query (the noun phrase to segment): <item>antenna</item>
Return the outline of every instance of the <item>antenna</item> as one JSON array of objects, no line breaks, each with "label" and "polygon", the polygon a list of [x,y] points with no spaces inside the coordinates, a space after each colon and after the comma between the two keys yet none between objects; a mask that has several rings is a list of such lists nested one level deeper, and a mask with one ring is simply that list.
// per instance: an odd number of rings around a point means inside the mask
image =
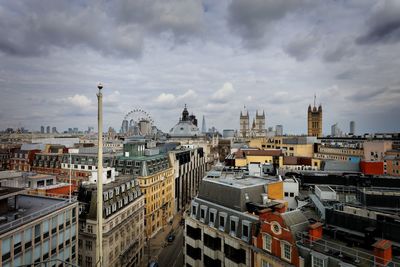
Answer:
[{"label": "antenna", "polygon": [[314,92],[314,108],[316,105],[316,94]]}]

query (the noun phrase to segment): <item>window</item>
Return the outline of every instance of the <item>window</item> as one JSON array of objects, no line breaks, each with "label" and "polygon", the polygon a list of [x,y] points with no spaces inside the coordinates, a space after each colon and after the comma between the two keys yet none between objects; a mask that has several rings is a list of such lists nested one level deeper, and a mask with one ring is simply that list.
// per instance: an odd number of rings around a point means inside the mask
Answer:
[{"label": "window", "polygon": [[197,213],[198,203],[192,203],[192,217],[196,217],[197,215]]},{"label": "window", "polygon": [[320,258],[313,256],[312,259],[312,267],[324,267],[324,260]]},{"label": "window", "polygon": [[86,256],[86,266],[91,267],[92,265],[92,257],[88,256]]},{"label": "window", "polygon": [[226,220],[227,214],[223,212],[221,212],[219,218],[219,230],[224,231],[225,229]]},{"label": "window", "polygon": [[93,233],[93,226],[92,225],[88,225],[87,229],[89,233]]},{"label": "window", "polygon": [[294,193],[292,191],[290,194],[290,197],[294,197]]},{"label": "window", "polygon": [[92,241],[88,240],[86,240],[85,246],[87,250],[91,251],[92,249]]},{"label": "window", "polygon": [[245,242],[249,241],[250,231],[249,232],[250,228],[250,222],[245,220],[243,220],[242,223],[242,240],[247,241]]},{"label": "window", "polygon": [[263,259],[260,261],[262,262],[261,267],[272,267],[272,264],[271,264]]},{"label": "window", "polygon": [[263,237],[263,249],[269,252],[271,252],[271,250],[272,240],[271,235],[267,234],[264,234]]},{"label": "window", "polygon": [[215,223],[216,215],[217,211],[214,209],[210,209],[209,214],[209,226],[210,226],[214,227]]},{"label": "window", "polygon": [[235,216],[230,216],[230,234],[234,236],[236,236],[237,232],[237,228],[239,220],[239,218]]},{"label": "window", "polygon": [[205,206],[201,206],[200,209],[200,221],[204,223],[206,218],[207,207]]},{"label": "window", "polygon": [[289,243],[282,241],[281,244],[281,256],[283,259],[288,261],[291,262],[291,245]]},{"label": "window", "polygon": [[285,197],[288,197],[289,195],[288,191],[287,193],[286,191],[284,194]]}]

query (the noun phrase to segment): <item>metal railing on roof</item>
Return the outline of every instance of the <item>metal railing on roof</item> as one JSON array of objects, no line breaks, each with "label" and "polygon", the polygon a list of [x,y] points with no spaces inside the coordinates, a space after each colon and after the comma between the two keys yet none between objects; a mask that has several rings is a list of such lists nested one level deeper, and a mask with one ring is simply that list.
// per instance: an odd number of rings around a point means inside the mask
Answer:
[{"label": "metal railing on roof", "polygon": [[7,231],[10,229],[31,221],[35,219],[45,215],[53,211],[66,206],[69,204],[75,202],[76,198],[73,198],[71,203],[68,199],[61,202],[51,206],[46,207],[41,210],[34,212],[28,215],[12,221],[11,222],[0,225],[0,233]]},{"label": "metal railing on roof", "polygon": [[[369,253],[358,249],[354,249],[345,244],[341,244],[340,242],[329,241],[325,239],[312,240],[310,236],[307,232],[297,232],[296,235],[297,239],[296,243],[298,246],[302,246],[325,255],[332,257],[344,262],[357,265],[363,263],[369,266],[382,266],[381,262],[386,262],[386,259],[381,258],[376,256],[372,253]],[[400,267],[400,263],[393,260],[384,265],[390,267]]]},{"label": "metal railing on roof", "polygon": [[74,264],[71,263],[63,260],[57,259],[50,259],[50,260],[39,262],[31,264],[26,265],[22,265],[19,267],[31,267],[32,265],[35,267],[40,267],[44,266],[45,267],[52,266],[52,264],[56,263],[57,266],[57,262],[60,266],[62,263],[62,266],[66,267],[79,267],[78,265]]}]

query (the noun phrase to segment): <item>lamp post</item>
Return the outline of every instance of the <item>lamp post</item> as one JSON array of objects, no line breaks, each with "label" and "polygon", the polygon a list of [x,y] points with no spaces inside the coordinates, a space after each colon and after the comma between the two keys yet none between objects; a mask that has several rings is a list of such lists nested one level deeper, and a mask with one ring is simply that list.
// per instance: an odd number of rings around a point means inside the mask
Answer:
[{"label": "lamp post", "polygon": [[101,91],[103,86],[100,82],[97,86],[99,90],[97,95],[98,101],[98,158],[97,181],[97,227],[96,250],[96,266],[103,267],[103,259],[102,236],[102,231],[103,207],[102,191],[103,184],[102,186],[103,170],[103,145],[102,136],[103,124],[102,119],[103,121],[102,114],[102,95]]}]

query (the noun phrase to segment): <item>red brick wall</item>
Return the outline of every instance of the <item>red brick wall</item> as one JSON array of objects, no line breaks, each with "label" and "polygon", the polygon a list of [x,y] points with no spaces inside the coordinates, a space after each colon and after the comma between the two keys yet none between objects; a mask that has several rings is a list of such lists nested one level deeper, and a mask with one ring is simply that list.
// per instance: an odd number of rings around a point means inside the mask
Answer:
[{"label": "red brick wall", "polygon": [[[279,213],[271,211],[272,212],[267,212],[259,215],[260,220],[261,224],[261,229],[260,233],[257,237],[257,247],[263,250],[263,234],[266,233],[271,235],[272,239],[271,250],[271,254],[281,259],[281,245],[280,241],[282,240],[287,242],[291,244],[292,246],[291,264],[295,266],[299,266],[299,254],[292,234],[289,229],[286,230],[287,227]],[[263,221],[271,222],[275,221],[279,223],[281,227],[281,234],[277,235],[271,229],[271,224],[266,223]]]},{"label": "red brick wall", "polygon": [[383,175],[384,173],[383,162],[370,162],[362,161],[360,164],[361,172],[368,175]]}]

